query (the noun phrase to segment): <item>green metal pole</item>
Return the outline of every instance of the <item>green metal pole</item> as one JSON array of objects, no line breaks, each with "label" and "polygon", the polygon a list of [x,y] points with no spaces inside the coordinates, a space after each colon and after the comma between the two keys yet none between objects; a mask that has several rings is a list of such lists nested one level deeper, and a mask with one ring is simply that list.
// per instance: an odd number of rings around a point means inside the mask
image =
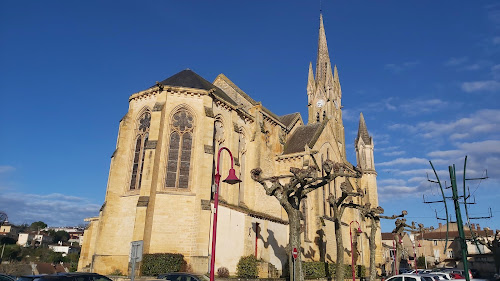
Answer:
[{"label": "green metal pole", "polygon": [[468,253],[467,252],[467,246],[464,232],[463,228],[463,224],[459,202],[459,198],[458,196],[456,178],[455,169],[455,165],[449,166],[449,170],[453,196],[452,196],[454,203],[457,222],[457,227],[459,232],[459,236],[462,255],[462,259],[464,267],[464,273],[466,281],[470,281],[467,258]]}]

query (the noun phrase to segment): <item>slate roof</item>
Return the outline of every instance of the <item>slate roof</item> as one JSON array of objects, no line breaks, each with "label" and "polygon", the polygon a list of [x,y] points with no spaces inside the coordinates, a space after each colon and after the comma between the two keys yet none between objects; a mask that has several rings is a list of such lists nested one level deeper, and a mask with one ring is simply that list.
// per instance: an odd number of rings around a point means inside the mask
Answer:
[{"label": "slate roof", "polygon": [[183,87],[198,89],[207,90],[215,89],[214,95],[235,106],[238,104],[233,100],[225,93],[219,88],[214,85],[190,69],[186,69],[158,83],[166,86]]},{"label": "slate roof", "polygon": [[290,154],[305,151],[305,147],[307,144],[311,148],[319,136],[324,127],[324,125],[327,123],[323,122],[321,123],[317,123],[305,125],[298,127],[294,133],[289,139],[285,145],[283,154]]},{"label": "slate roof", "polygon": [[289,114],[281,116],[279,116],[279,118],[280,122],[288,128],[296,118],[299,118],[300,120],[300,113],[296,112],[296,113]]}]

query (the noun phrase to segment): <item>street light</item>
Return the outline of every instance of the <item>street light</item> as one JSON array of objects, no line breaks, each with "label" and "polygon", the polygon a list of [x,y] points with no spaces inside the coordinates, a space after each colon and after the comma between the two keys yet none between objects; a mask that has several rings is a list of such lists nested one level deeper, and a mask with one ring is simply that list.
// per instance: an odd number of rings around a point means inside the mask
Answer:
[{"label": "street light", "polygon": [[351,221],[349,225],[350,229],[350,238],[351,252],[351,256],[352,264],[351,262],[352,273],[352,277],[353,281],[355,281],[355,277],[354,258],[353,246],[352,233],[352,229],[351,224],[354,222],[355,222],[358,224],[358,228],[356,231],[357,235],[358,234],[362,233],[359,222],[358,222],[354,220],[354,221]]},{"label": "street light", "polygon": [[234,170],[233,166],[234,160],[231,151],[226,147],[221,147],[218,152],[217,157],[216,173],[214,176],[215,184],[216,186],[214,198],[214,210],[213,221],[212,244],[211,258],[210,269],[210,281],[214,281],[215,252],[216,246],[217,219],[218,213],[218,203],[219,185],[221,176],[219,172],[219,165],[220,155],[223,149],[229,153],[231,161],[231,166],[228,177],[222,181],[232,185],[241,182],[237,177]]}]

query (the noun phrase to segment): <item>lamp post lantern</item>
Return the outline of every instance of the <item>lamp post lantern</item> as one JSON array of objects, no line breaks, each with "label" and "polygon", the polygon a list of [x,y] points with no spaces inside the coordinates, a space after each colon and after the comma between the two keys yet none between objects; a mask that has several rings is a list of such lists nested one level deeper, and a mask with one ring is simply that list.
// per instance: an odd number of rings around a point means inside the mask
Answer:
[{"label": "lamp post lantern", "polygon": [[350,236],[351,254],[351,262],[352,276],[352,280],[355,281],[355,271],[354,262],[355,264],[354,257],[353,246],[352,233],[352,229],[351,224],[354,222],[356,222],[358,225],[358,229],[356,230],[356,234],[358,234],[362,233],[359,222],[358,222],[354,220],[354,221],[351,221],[349,225],[350,229]]},{"label": "lamp post lantern", "polygon": [[228,176],[223,182],[233,185],[242,181],[236,177],[235,171],[233,167],[234,162],[232,154],[230,150],[226,147],[221,147],[218,152],[217,157],[216,173],[214,176],[215,185],[216,185],[214,197],[214,210],[213,221],[212,244],[211,251],[210,274],[210,281],[214,281],[215,254],[216,246],[217,219],[218,213],[218,208],[219,186],[221,176],[219,172],[219,167],[220,155],[223,149],[229,153],[231,161],[231,166]]}]

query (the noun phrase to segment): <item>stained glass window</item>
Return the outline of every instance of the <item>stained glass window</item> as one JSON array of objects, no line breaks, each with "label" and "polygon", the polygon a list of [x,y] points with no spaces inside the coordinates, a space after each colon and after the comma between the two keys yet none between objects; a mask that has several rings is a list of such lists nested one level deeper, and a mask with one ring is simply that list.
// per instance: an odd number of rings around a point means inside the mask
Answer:
[{"label": "stained glass window", "polygon": [[151,118],[151,114],[148,112],[144,112],[138,120],[138,128],[136,138],[134,153],[132,169],[130,185],[130,190],[140,189],[140,183],[141,185],[144,164],[145,154],[145,146],[148,140],[149,130]]},{"label": "stained glass window", "polygon": [[166,174],[165,187],[170,188],[180,188],[187,189],[189,185],[190,162],[191,158],[191,153],[193,142],[193,117],[187,110],[182,109],[173,115],[171,122],[171,130],[167,160]]}]

